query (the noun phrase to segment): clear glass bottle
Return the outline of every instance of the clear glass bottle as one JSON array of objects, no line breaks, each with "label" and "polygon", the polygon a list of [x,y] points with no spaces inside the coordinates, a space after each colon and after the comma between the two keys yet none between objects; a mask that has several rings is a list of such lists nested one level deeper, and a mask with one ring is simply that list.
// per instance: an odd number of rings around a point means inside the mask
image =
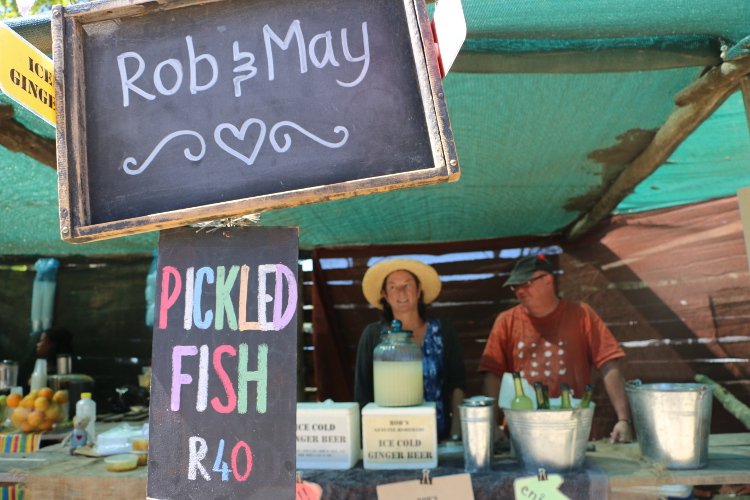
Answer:
[{"label": "clear glass bottle", "polygon": [[421,348],[411,341],[413,335],[411,331],[402,330],[402,323],[398,320],[393,320],[391,324],[391,330],[381,336],[381,342],[373,351],[374,401],[378,406],[392,407],[415,406],[423,403],[423,377]]},{"label": "clear glass bottle", "polygon": [[584,394],[580,402],[580,408],[589,408],[593,392],[595,386],[592,384],[588,384],[585,388]]},{"label": "clear glass bottle", "polygon": [[570,398],[570,388],[568,383],[562,383],[560,387],[561,391],[561,409],[572,409]]},{"label": "clear glass bottle", "polygon": [[547,409],[545,403],[544,395],[543,390],[543,384],[540,382],[535,382],[534,387],[536,395],[537,403],[537,409],[542,410]]},{"label": "clear glass bottle", "polygon": [[520,372],[514,372],[513,375],[515,391],[515,398],[511,402],[511,408],[521,410],[532,410],[534,409],[532,400],[524,394],[521,378]]}]

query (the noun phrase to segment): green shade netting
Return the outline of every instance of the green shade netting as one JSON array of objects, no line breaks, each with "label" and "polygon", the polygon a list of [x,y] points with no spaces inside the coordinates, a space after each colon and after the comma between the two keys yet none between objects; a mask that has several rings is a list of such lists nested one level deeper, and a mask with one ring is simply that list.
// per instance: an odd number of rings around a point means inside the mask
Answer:
[{"label": "green shade netting", "polygon": [[737,91],[719,109],[690,136],[686,139],[665,164],[640,184],[633,193],[623,200],[617,208],[617,212],[629,213],[661,208],[702,201],[708,199],[734,195],[739,188],[750,186],[750,135],[741,93]]},{"label": "green shade netting", "polygon": [[[458,182],[292,208],[262,214],[263,225],[300,225],[301,246],[449,241],[551,233],[560,230],[585,211],[649,140],[674,109],[673,96],[697,78],[705,66],[720,63],[719,53],[750,33],[750,1],[713,2],[682,0],[612,2],[599,0],[463,0],[469,37],[444,85],[462,173]],[[748,130],[740,95],[736,93],[679,148],[669,160],[620,204],[618,211],[643,211],[736,194],[736,189],[750,185]],[[24,155],[0,150],[0,254],[87,254],[149,252],[156,247],[157,233],[72,245],[59,240],[56,172]],[[16,105],[15,119],[31,130],[47,138],[54,138],[54,129]],[[13,21],[13,28],[44,44],[48,20]]]},{"label": "green shade netting", "polygon": [[603,180],[610,180],[638,152],[632,148],[639,143],[642,148],[674,109],[673,96],[699,75],[699,67],[615,74],[577,74],[507,75],[449,74],[445,81],[445,90],[462,170],[461,180],[455,183],[417,188],[272,212],[263,215],[264,225],[300,225],[302,242],[306,245],[335,245],[445,241],[550,233],[570,223],[601,192]]}]

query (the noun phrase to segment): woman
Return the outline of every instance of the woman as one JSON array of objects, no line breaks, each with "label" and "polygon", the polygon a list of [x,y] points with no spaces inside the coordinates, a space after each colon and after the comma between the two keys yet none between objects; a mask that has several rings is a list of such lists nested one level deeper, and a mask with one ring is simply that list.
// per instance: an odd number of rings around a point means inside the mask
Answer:
[{"label": "woman", "polygon": [[412,341],[421,347],[423,361],[424,399],[436,403],[438,431],[439,438],[460,439],[460,421],[458,417],[458,405],[463,401],[465,392],[465,371],[460,344],[455,330],[449,322],[427,315],[425,306],[435,300],[441,290],[441,282],[434,268],[416,260],[399,258],[382,261],[369,268],[364,276],[362,284],[364,294],[369,303],[383,311],[381,321],[368,325],[360,338],[355,373],[355,400],[363,407],[374,400],[373,376],[373,351],[380,341],[380,335],[388,331],[392,320],[401,320],[403,330],[413,331]]}]

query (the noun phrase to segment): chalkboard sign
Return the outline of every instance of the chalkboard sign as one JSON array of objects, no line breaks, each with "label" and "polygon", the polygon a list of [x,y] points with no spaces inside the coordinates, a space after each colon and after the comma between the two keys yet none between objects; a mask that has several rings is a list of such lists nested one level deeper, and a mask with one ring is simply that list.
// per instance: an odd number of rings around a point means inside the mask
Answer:
[{"label": "chalkboard sign", "polygon": [[193,498],[210,499],[234,498],[293,499],[295,484],[296,365],[298,233],[296,228],[227,228],[208,233],[189,228],[170,229],[160,232],[153,343],[149,438],[148,498],[161,500]]},{"label": "chalkboard sign", "polygon": [[54,8],[52,17],[57,107],[58,161],[61,236],[71,242],[83,242],[280,208],[457,179],[459,170],[426,10],[422,0],[290,0],[148,1],[131,3],[115,0]]}]

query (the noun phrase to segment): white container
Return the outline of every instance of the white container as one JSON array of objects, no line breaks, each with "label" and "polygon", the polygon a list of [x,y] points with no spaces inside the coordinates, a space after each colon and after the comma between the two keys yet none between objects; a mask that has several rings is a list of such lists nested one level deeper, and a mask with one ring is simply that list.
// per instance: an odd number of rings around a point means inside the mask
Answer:
[{"label": "white container", "polygon": [[135,439],[148,439],[148,433],[146,428],[149,424],[143,424],[143,426],[133,426],[129,424],[123,424],[103,432],[97,436],[97,441],[94,450],[98,455],[105,456],[117,454],[124,454],[131,453],[133,449],[131,441]]},{"label": "white container", "polygon": [[362,410],[363,450],[364,469],[420,469],[436,467],[438,462],[438,449],[436,411],[435,402],[425,402],[421,405],[406,407],[381,407],[371,402]]},{"label": "white container", "polygon": [[321,403],[297,403],[296,457],[297,461],[297,469],[337,469],[342,470],[351,468],[359,461],[360,441],[360,419],[359,404],[355,402],[337,403],[328,401]]},{"label": "white container", "polygon": [[96,404],[91,397],[91,393],[86,392],[81,394],[81,399],[76,404],[76,416],[82,417],[83,416],[89,417],[89,421],[85,429],[88,434],[89,444],[96,441],[95,427],[96,415]]},{"label": "white container", "polygon": [[30,387],[30,391],[37,391],[47,386],[47,361],[44,359],[37,359],[35,365],[34,369],[31,376]]}]

